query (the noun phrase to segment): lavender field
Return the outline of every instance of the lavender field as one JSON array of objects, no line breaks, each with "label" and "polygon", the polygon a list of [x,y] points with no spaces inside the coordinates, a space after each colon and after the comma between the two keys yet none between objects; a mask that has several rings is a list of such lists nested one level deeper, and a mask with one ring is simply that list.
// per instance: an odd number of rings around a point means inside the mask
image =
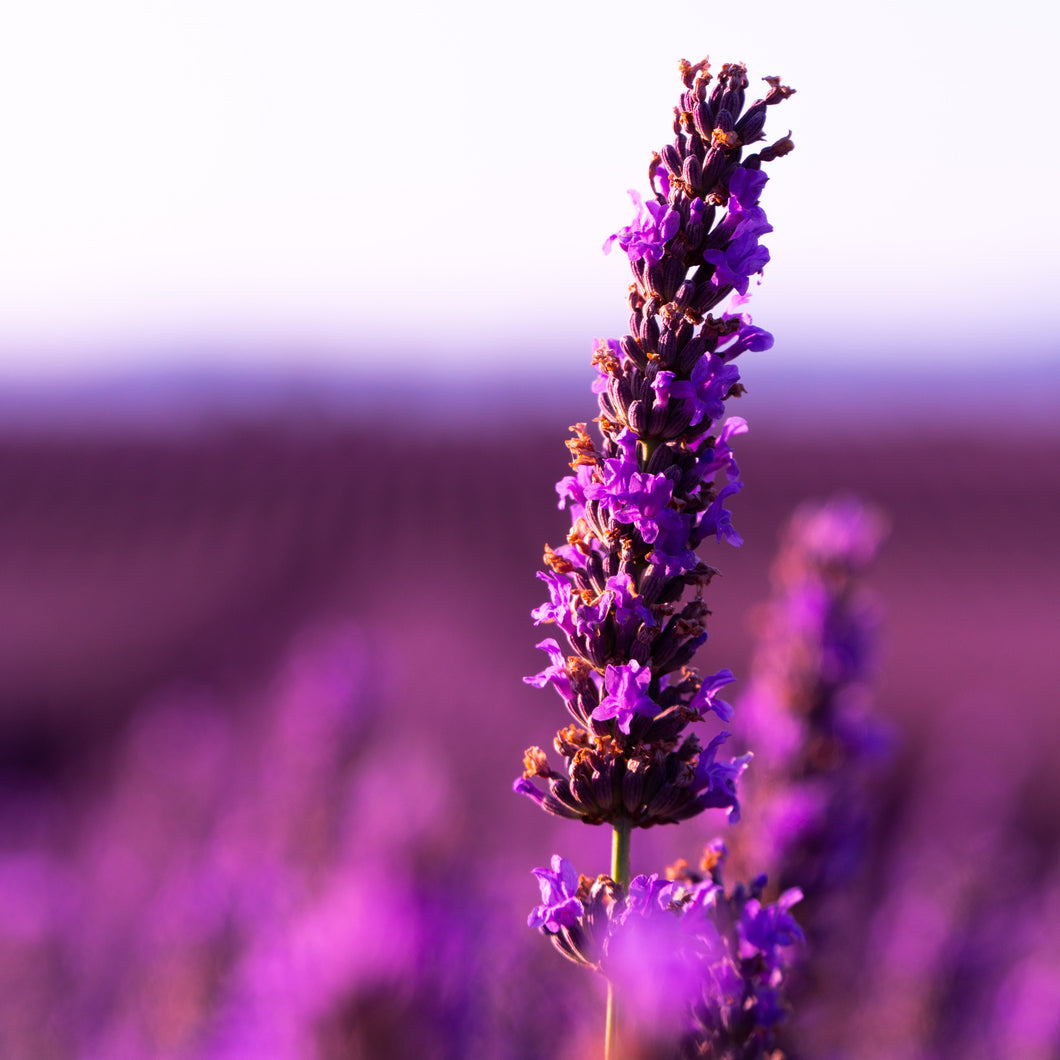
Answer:
[{"label": "lavender field", "polygon": [[[560,960],[524,922],[538,895],[529,870],[560,850],[587,872],[604,871],[609,840],[604,829],[553,821],[510,792],[526,745],[550,740],[555,706],[519,679],[541,667],[528,611],[541,601],[535,575],[544,541],[559,544],[564,530],[553,500],[566,422],[526,419],[511,429],[425,426],[398,434],[365,417],[305,418],[291,413],[173,428],[24,429],[0,438],[0,600],[0,756],[0,1055],[13,1058],[416,1057],[586,1057],[598,1050],[602,996],[592,976]],[[821,432],[756,429],[742,442],[745,491],[732,506],[745,546],[710,555],[723,572],[710,587],[710,640],[698,658],[709,668],[731,667],[739,705],[780,526],[801,500],[854,492],[886,511],[891,531],[867,580],[882,619],[872,709],[891,734],[864,790],[872,812],[861,870],[835,899],[827,928],[809,942],[812,962],[787,1048],[800,1057],[1060,1057],[1060,726],[1056,714],[1060,435],[951,425],[915,436],[867,429],[836,445]],[[634,872],[697,853],[726,824],[710,813],[680,831],[657,827],[636,836]]]}]

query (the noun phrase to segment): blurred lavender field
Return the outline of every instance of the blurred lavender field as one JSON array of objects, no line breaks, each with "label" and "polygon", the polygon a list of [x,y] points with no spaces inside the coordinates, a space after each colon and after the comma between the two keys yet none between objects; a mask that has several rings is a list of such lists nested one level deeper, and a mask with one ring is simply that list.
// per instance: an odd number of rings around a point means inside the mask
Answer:
[{"label": "blurred lavender field", "polygon": [[[0,438],[0,729],[0,1056],[16,1058],[577,1057],[595,1054],[602,1017],[601,987],[523,926],[538,893],[527,869],[562,851],[588,873],[606,866],[609,834],[551,821],[509,793],[526,745],[551,738],[556,707],[519,679],[541,667],[528,612],[541,598],[534,575],[544,542],[560,543],[553,484],[565,466],[565,425],[592,412],[571,410],[507,421],[409,416],[400,432],[375,417],[276,412],[148,427],[25,423]],[[1060,432],[954,418],[905,434],[868,420],[837,445],[820,429],[782,430],[754,417],[740,454],[748,487],[733,505],[744,548],[710,553],[722,572],[709,593],[713,617],[703,665],[748,674],[756,606],[767,597],[770,560],[782,522],[801,500],[852,491],[885,509],[893,527],[870,579],[884,618],[875,707],[895,732],[893,754],[875,779],[875,809],[865,871],[841,898],[816,957],[811,1004],[795,1027],[795,1054],[810,1057],[1060,1057],[1060,721],[1056,715]],[[634,871],[648,871],[697,849],[726,826],[708,814],[681,832],[656,828],[633,844]]]}]

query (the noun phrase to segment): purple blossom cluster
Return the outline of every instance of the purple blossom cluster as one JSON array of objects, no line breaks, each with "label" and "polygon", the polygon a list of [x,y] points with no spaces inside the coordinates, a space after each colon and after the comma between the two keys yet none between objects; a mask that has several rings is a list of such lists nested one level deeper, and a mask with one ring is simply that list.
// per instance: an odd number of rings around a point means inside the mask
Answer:
[{"label": "purple blossom cluster", "polygon": [[728,399],[742,394],[737,356],[770,348],[773,338],[739,311],[752,279],[770,259],[759,238],[772,230],[759,201],[768,178],[761,166],[793,149],[787,136],[752,154],[744,149],[762,139],[767,109],[793,93],[776,78],[766,78],[768,93],[743,112],[748,79],[743,65],[725,64],[714,83],[705,61],[681,66],[685,89],[675,110],[674,140],[651,158],[648,201],[634,191],[635,220],[604,243],[626,251],[632,271],[630,333],[598,342],[595,355],[599,442],[579,423],[570,429],[571,473],[557,484],[560,507],[568,510],[572,524],[564,546],[545,550],[547,601],[533,611],[534,623],[555,626],[567,645],[550,636],[539,643],[550,664],[526,682],[555,689],[572,720],[552,741],[564,764],[556,770],[542,747],[529,747],[516,789],[556,816],[615,828],[615,857],[611,873],[590,883],[557,854],[550,870],[537,869],[543,903],[529,917],[571,959],[602,971],[614,988],[619,952],[646,954],[669,932],[659,952],[678,958],[679,981],[705,993],[687,1008],[699,1011],[702,1042],[714,1042],[710,1056],[764,1057],[780,1019],[781,951],[800,937],[787,911],[798,892],[788,892],[775,906],[761,906],[764,877],[726,893],[718,875],[692,883],[629,875],[629,830],[686,820],[708,809],[724,810],[732,823],[740,818],[737,782],[751,756],[718,757],[730,734],[722,730],[705,740],[688,728],[710,717],[727,724],[734,710],[720,695],[735,676],[726,668],[702,677],[690,663],[707,638],[705,591],[716,571],[695,552],[706,541],[742,543],[726,504],[743,487],[731,442],[747,428],[742,418],[724,419]]},{"label": "purple blossom cluster", "polygon": [[553,625],[566,638],[567,650],[552,636],[540,642],[551,663],[527,682],[555,689],[573,720],[553,741],[566,766],[554,771],[540,747],[529,748],[524,776],[514,786],[554,815],[591,822],[640,826],[681,821],[712,807],[740,815],[735,782],[747,758],[723,761],[716,754],[729,735],[721,732],[705,745],[686,728],[712,714],[727,722],[733,711],[718,693],[734,676],[724,669],[702,679],[689,662],[706,640],[704,590],[716,572],[694,550],[708,538],[741,543],[725,503],[742,485],[730,442],[747,427],[739,417],[721,425],[726,400],[742,393],[735,358],[746,350],[769,349],[773,339],[743,314],[709,312],[735,291],[746,294],[748,279],[769,260],[757,237],[771,230],[758,200],[767,179],[761,165],[792,150],[788,137],[745,157],[744,147],[761,139],[767,109],[792,93],[775,78],[766,78],[770,90],[741,116],[748,81],[743,65],[724,65],[714,85],[706,61],[681,65],[685,89],[675,113],[675,141],[654,156],[648,171],[654,198],[645,204],[638,196],[635,222],[609,239],[627,252],[632,270],[630,334],[597,346],[600,443],[578,424],[569,443],[572,473],[557,483],[560,505],[570,512],[571,526],[565,545],[545,552],[547,601],[533,612],[534,623]]},{"label": "purple blossom cluster", "polygon": [[[345,470],[374,437],[367,428],[318,424],[308,436],[279,416],[249,434],[215,425],[174,438],[115,437],[7,438],[0,487],[9,514],[0,559],[7,600],[0,776],[0,1056],[7,1060],[431,1057],[578,1060],[597,1055],[604,979],[559,959],[537,930],[512,930],[541,899],[528,869],[560,849],[584,872],[607,871],[587,849],[607,836],[527,813],[522,798],[489,804],[496,771],[466,769],[468,746],[512,746],[527,723],[517,710],[479,714],[467,729],[468,673],[485,701],[502,702],[529,643],[490,618],[499,585],[519,586],[518,555],[548,533],[549,506],[526,510],[526,493],[547,488],[548,431],[530,432],[515,458],[470,434],[425,448],[421,437],[390,441],[389,456],[351,481]],[[1012,440],[1002,453],[989,438],[902,442],[886,433],[839,447],[830,439],[762,440],[743,562],[765,563],[776,495],[802,494],[827,479],[857,479],[899,516],[913,492],[934,488],[933,501],[899,523],[874,586],[892,616],[880,713],[895,727],[896,751],[874,769],[864,863],[857,880],[790,908],[807,934],[801,995],[782,985],[793,1010],[777,1041],[790,1059],[1053,1060],[1060,1055],[1060,798],[1048,570],[1057,516],[1018,520],[1022,531],[1003,547],[975,531],[976,482],[1010,474],[1016,508],[1057,483],[1057,440]],[[659,992],[672,967],[653,954],[649,978],[644,947],[616,943],[609,970],[619,981],[619,1010],[640,1025],[695,1029],[681,991]],[[757,781],[771,770],[769,744],[755,738],[756,757],[739,782],[743,822],[725,830],[727,880],[739,879],[740,834],[762,822]],[[420,546],[423,504],[439,509],[435,538],[475,553],[475,566],[402,564]],[[637,834],[634,872],[661,870],[693,826]],[[555,845],[524,865],[510,853],[521,823],[572,832],[576,846]],[[729,685],[720,693],[736,705],[733,742],[751,727],[753,703]],[[743,614],[754,586],[727,569],[733,614]],[[143,686],[147,640],[170,660]],[[211,634],[210,657],[188,640],[189,616]],[[396,463],[411,476],[409,490],[389,488]],[[1008,681],[1008,706],[998,719],[998,684]],[[728,637],[743,655],[743,620]],[[627,1036],[618,1055],[643,1057]],[[552,697],[525,690],[531,709]],[[446,636],[456,624],[476,636]]]},{"label": "purple blossom cluster", "polygon": [[579,877],[569,860],[554,856],[551,870],[536,869],[543,903],[532,911],[529,924],[544,929],[557,949],[572,960],[601,972],[633,1000],[631,1016],[641,1045],[678,1041],[677,1056],[707,1056],[746,1060],[770,1055],[774,1032],[786,1015],[781,989],[787,965],[787,949],[804,938],[788,909],[802,897],[797,888],[784,892],[774,904],[763,903],[764,875],[726,891],[721,879],[725,848],[718,840],[707,848],[699,872],[680,861],[661,875],[635,876],[623,892],[609,876]]}]

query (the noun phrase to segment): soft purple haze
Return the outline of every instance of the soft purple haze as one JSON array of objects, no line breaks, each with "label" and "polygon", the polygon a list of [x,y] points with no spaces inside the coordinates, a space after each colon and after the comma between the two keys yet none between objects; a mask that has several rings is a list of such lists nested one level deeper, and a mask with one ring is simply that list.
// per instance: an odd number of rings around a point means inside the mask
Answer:
[{"label": "soft purple haze", "polygon": [[[5,1057],[139,1057],[448,1055],[540,1056],[581,1056],[596,1048],[601,998],[578,968],[565,967],[524,925],[539,895],[527,865],[544,864],[563,841],[547,817],[529,812],[509,789],[527,737],[547,708],[518,678],[540,665],[526,613],[540,601],[534,571],[542,544],[562,525],[551,486],[566,457],[558,440],[569,416],[553,413],[543,425],[496,432],[486,451],[462,432],[385,431],[379,423],[272,418],[196,430],[7,436],[0,446],[0,576],[5,612],[0,648],[3,809],[0,1030]],[[813,1039],[852,1057],[1052,1056],[1055,944],[1048,942],[1058,869],[1055,688],[1059,679],[1051,623],[1058,592],[1057,438],[964,433],[849,437],[841,448],[807,432],[778,435],[765,428],[744,438],[742,469],[752,487],[733,503],[746,545],[728,555],[715,589],[708,665],[723,658],[744,683],[750,671],[750,610],[768,594],[767,571],[780,523],[802,498],[855,489],[888,510],[894,527],[870,580],[884,613],[876,704],[896,732],[896,753],[874,824],[867,872],[839,903],[845,947],[823,951]],[[633,862],[638,872],[692,853],[675,828],[645,831]],[[577,843],[586,861],[605,864],[608,836],[587,826]]]}]

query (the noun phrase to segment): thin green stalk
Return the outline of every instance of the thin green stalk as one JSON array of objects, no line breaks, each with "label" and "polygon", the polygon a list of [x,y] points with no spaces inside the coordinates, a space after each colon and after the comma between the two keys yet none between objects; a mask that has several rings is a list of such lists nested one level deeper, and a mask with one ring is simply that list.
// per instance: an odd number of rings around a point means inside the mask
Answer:
[{"label": "thin green stalk", "polygon": [[631,861],[630,848],[631,826],[628,821],[620,821],[614,825],[612,844],[611,877],[625,891],[629,884],[631,876]]},{"label": "thin green stalk", "polygon": [[[624,892],[628,889],[631,875],[631,860],[630,849],[631,827],[629,821],[615,823],[612,840],[611,876]],[[619,1060],[618,1027],[618,1006],[613,982],[608,980],[605,1043],[605,1060]]]}]

